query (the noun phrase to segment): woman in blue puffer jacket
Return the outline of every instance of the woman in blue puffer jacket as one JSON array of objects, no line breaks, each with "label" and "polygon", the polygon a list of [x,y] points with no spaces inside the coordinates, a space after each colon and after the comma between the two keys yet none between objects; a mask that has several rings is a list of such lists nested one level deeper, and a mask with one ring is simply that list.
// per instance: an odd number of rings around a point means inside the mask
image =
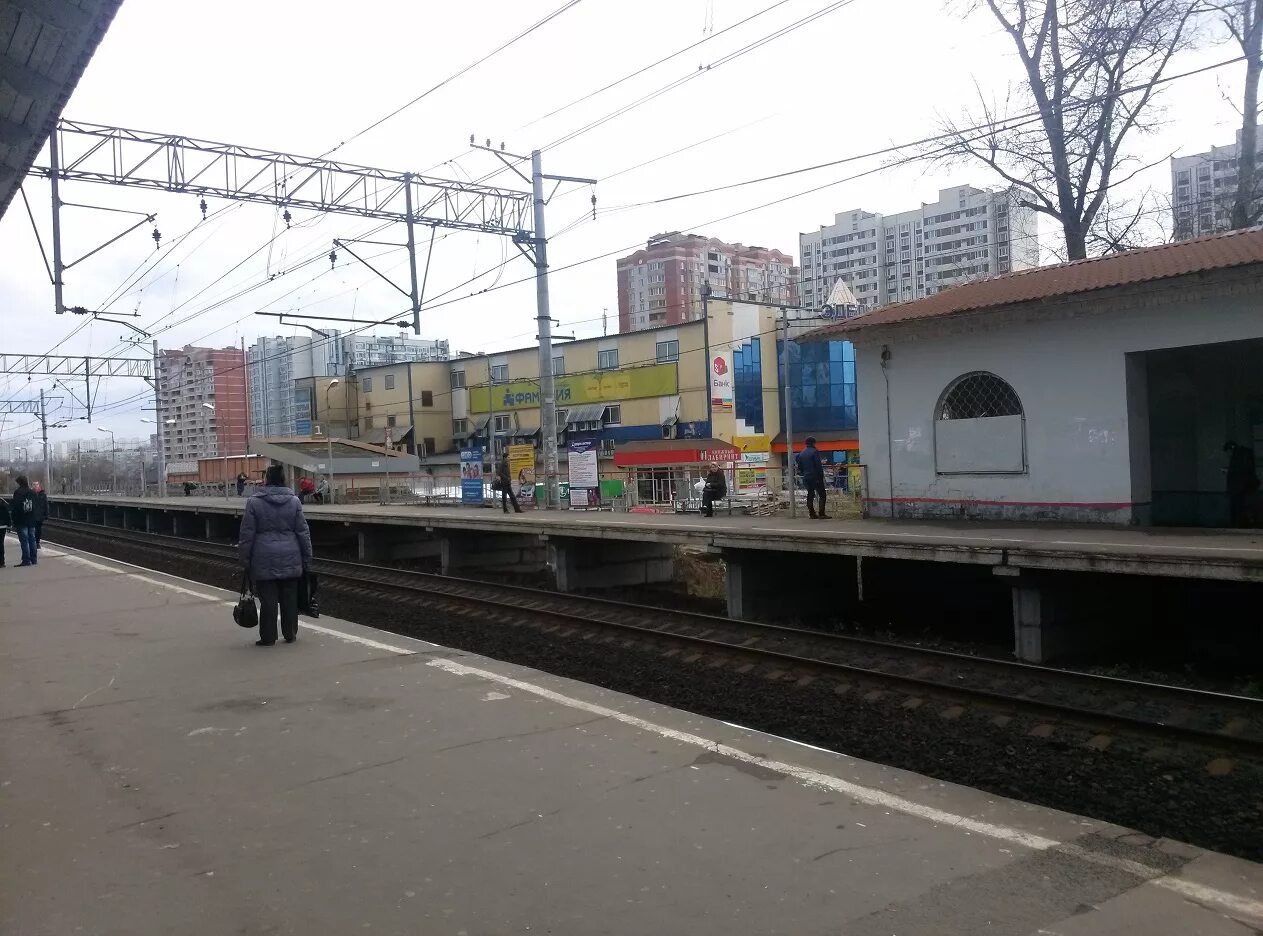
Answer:
[{"label": "woman in blue puffer jacket", "polygon": [[278,607],[282,633],[287,644],[296,640],[298,621],[298,585],[311,563],[312,549],[309,529],[298,497],[286,486],[283,466],[275,465],[267,469],[264,487],[247,499],[239,535],[239,556],[250,575],[261,604],[259,646],[270,646],[276,643]]}]

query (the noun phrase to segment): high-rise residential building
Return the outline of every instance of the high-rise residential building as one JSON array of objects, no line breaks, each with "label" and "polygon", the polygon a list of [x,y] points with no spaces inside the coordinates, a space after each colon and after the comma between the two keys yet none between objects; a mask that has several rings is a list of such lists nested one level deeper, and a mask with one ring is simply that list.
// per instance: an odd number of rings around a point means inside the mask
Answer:
[{"label": "high-rise residential building", "polygon": [[837,214],[834,223],[800,235],[803,304],[811,309],[825,304],[838,279],[851,289],[861,310],[922,297],[972,279],[1034,267],[1040,263],[1035,210],[1017,205],[1008,191],[986,191],[965,185],[941,190],[937,202],[889,216],[857,209]]},{"label": "high-rise residential building", "polygon": [[246,454],[249,434],[246,391],[246,373],[243,350],[234,347],[220,349],[186,346],[180,350],[160,350],[158,362],[158,416],[167,464],[194,461],[198,458]]},{"label": "high-rise residential building", "polygon": [[698,320],[701,316],[701,288],[706,283],[715,298],[735,298],[794,304],[798,296],[798,271],[792,256],[773,249],[729,243],[695,234],[672,232],[649,239],[647,247],[617,261],[619,315],[619,331],[623,333]]},{"label": "high-rise residential building", "polygon": [[330,338],[306,336],[277,337],[263,336],[247,349],[250,399],[250,434],[252,438],[285,437],[310,434],[310,419],[303,416],[310,412],[310,400],[304,400],[307,406],[300,406],[295,396],[295,381],[306,378],[335,376],[343,372],[342,344],[336,332]]},{"label": "high-rise residential building", "polygon": [[[1235,143],[1213,147],[1207,152],[1171,159],[1173,228],[1175,239],[1180,240],[1231,230],[1231,217],[1238,184],[1238,163],[1241,133],[1237,131]],[[1263,140],[1260,140],[1259,153],[1263,154]],[[1263,167],[1263,155],[1259,161]]]},{"label": "high-rise residential building", "polygon": [[250,432],[252,437],[308,436],[313,430],[310,378],[348,376],[358,369],[388,364],[447,360],[450,356],[449,343],[443,340],[357,334],[344,335],[335,330],[323,336],[261,337],[248,351],[250,396],[251,400]]}]

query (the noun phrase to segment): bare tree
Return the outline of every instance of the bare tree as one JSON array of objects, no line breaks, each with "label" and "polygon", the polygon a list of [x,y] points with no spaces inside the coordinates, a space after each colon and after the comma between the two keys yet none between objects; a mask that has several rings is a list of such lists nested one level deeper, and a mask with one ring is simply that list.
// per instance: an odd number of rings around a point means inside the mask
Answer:
[{"label": "bare tree", "polygon": [[[1132,131],[1143,133],[1155,126],[1151,106],[1171,58],[1192,43],[1199,0],[967,0],[972,8],[985,5],[1013,43],[1026,78],[1010,88],[1002,101],[979,93],[980,111],[943,122],[948,141],[936,141],[931,155],[940,160],[983,162],[1012,186],[1018,203],[1054,219],[1063,231],[1067,259],[1085,259],[1099,217],[1112,191],[1158,163],[1140,164],[1123,146]],[[1120,243],[1115,233],[1103,232],[1105,244]]]},{"label": "bare tree", "polygon": [[1240,144],[1238,148],[1237,185],[1232,207],[1231,224],[1233,230],[1248,227],[1263,219],[1263,186],[1258,176],[1257,150],[1260,76],[1263,72],[1263,0],[1212,0],[1210,7],[1240,47],[1246,62],[1245,85],[1241,110],[1242,122]]}]

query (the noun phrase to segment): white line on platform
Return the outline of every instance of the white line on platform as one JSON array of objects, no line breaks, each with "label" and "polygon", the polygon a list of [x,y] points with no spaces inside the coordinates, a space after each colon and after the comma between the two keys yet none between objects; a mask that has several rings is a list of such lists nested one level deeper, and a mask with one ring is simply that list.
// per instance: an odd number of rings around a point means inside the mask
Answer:
[{"label": "white line on platform", "polygon": [[[851,782],[818,770],[758,756],[736,747],[650,721],[612,708],[591,703],[524,680],[447,659],[433,659],[426,664],[456,676],[470,676],[512,688],[564,706],[615,721],[638,730],[790,776],[804,784],[845,795],[858,802],[1036,851],[1056,850],[1094,864],[1131,874],[1186,898],[1228,914],[1263,921],[1263,902],[1182,878],[1164,875],[1162,871],[1147,865],[1000,824],[987,822],[953,813],[882,790]],[[400,655],[410,655],[415,651],[304,621],[303,627],[341,640]],[[146,575],[123,573],[131,578],[230,606],[220,595],[211,595]],[[106,571],[119,571],[115,568],[76,555],[64,554],[66,559]],[[110,559],[114,563],[138,569],[142,566]],[[839,752],[816,748],[834,756],[844,756]],[[439,646],[416,640],[428,646]]]}]

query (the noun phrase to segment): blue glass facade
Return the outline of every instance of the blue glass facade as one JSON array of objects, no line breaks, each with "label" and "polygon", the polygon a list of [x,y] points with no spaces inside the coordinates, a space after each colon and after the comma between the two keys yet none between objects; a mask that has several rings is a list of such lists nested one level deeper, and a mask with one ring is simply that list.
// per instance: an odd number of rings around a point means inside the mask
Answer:
[{"label": "blue glass facade", "polygon": [[760,338],[754,336],[746,343],[733,350],[733,380],[734,410],[737,418],[754,427],[754,431],[759,434],[764,433],[763,392],[763,377],[761,369],[761,349]]},{"label": "blue glass facade", "polygon": [[[857,430],[858,424],[854,346],[849,341],[831,341],[802,344],[790,342],[789,366],[795,437],[805,431],[838,430]],[[784,342],[777,340],[778,368],[784,368]],[[780,405],[781,425],[785,422],[783,395]]]}]

